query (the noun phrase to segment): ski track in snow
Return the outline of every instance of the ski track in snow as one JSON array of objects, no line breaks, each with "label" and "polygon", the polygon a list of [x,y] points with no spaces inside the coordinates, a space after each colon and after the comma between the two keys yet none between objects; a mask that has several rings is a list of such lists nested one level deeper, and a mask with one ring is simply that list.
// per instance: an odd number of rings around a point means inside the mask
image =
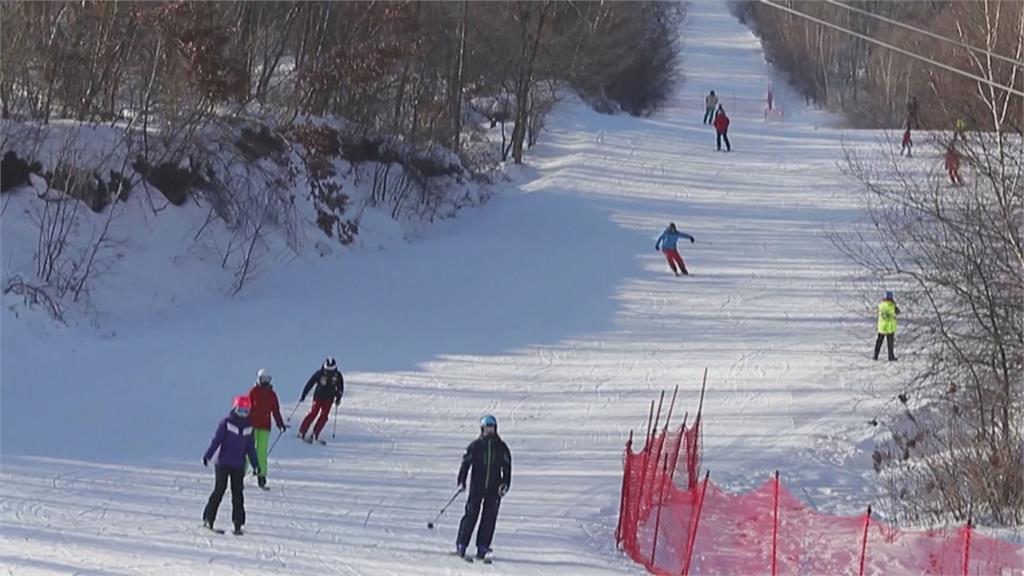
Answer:
[{"label": "ski track in snow", "polygon": [[[5,315],[3,432],[5,452],[0,480],[0,565],[13,574],[474,574],[482,569],[505,574],[589,574],[642,572],[614,548],[623,446],[630,429],[641,435],[651,398],[681,386],[673,422],[695,412],[702,369],[709,367],[705,415],[705,466],[719,485],[736,490],[755,487],[778,468],[790,489],[830,513],[856,513],[873,500],[869,454],[857,445],[877,404],[863,399],[874,319],[850,315],[848,301],[862,298],[843,285],[848,265],[822,234],[829,228],[847,226],[861,216],[839,167],[843,145],[873,145],[878,133],[838,131],[777,79],[774,97],[787,113],[786,122],[764,124],[758,104],[771,77],[756,39],[718,3],[692,3],[684,45],[685,79],[672,103],[653,119],[598,115],[576,102],[563,103],[551,116],[541,144],[530,152],[521,185],[403,250],[349,258],[334,271],[314,261],[300,274],[324,276],[324,282],[297,282],[292,269],[260,277],[246,310],[234,305],[206,316],[180,303],[168,330],[190,329],[197,340],[178,344],[215,350],[186,366],[158,361],[176,375],[149,374],[161,386],[175,387],[226,358],[236,378],[208,378],[166,398],[120,391],[110,393],[111,410],[130,424],[77,419],[55,439],[30,440],[39,419],[62,418],[26,390],[30,377],[95,367],[114,381],[137,378],[118,360],[177,340],[155,328],[124,329],[123,341],[140,334],[142,345],[86,342],[58,357],[34,349],[55,345]],[[246,536],[203,532],[199,520],[213,477],[197,463],[215,423],[260,365],[271,369],[287,416],[302,384],[325,352],[337,354],[347,377],[336,438],[325,447],[303,445],[288,431],[271,456],[270,492],[262,492],[248,479]],[[459,459],[483,413],[494,413],[514,455],[513,484],[499,515],[493,566],[482,568],[448,558],[463,501],[457,500],[432,532],[425,526],[453,492]],[[698,239],[680,246],[693,277],[676,279],[653,247],[656,236],[670,220]],[[716,88],[731,116],[732,154],[714,152],[714,129],[701,125],[703,93]],[[158,457],[125,459],[116,448],[139,434]],[[230,497],[225,496],[217,525],[230,527]],[[307,406],[290,419],[296,428]],[[330,331],[314,325],[333,318]],[[109,457],[92,457],[97,444]]]}]

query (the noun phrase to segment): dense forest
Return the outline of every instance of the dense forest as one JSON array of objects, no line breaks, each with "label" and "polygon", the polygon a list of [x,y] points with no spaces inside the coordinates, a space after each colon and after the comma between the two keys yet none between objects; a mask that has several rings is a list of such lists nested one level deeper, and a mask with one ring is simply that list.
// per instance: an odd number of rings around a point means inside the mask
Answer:
[{"label": "dense forest", "polygon": [[492,120],[511,122],[511,136],[505,153],[521,161],[524,144],[535,138],[551,100],[551,91],[539,88],[563,82],[592,100],[636,114],[651,113],[666,95],[676,72],[676,44],[681,14],[680,3],[540,2],[174,2],[9,2],[4,5],[0,91],[3,117],[49,121],[57,117],[99,123],[140,116],[169,130],[182,129],[208,116],[263,111],[285,124],[302,115],[335,115],[357,124],[363,131],[390,134],[418,144],[438,144],[456,151],[460,146],[465,103],[480,96],[489,100]]},{"label": "dense forest", "polygon": [[[768,59],[785,72],[808,99],[845,114],[855,126],[899,128],[906,120],[908,99],[917,99],[921,127],[950,130],[959,119],[971,128],[992,129],[991,105],[993,94],[980,88],[975,80],[923,62],[840,30],[833,29],[757,1],[740,1],[734,9],[761,37]],[[780,0],[775,3],[885,43],[1020,90],[1024,90],[1024,71],[1011,62],[1024,60],[1024,47],[1021,43],[1024,3],[993,1],[966,2],[943,0],[892,2],[867,0],[842,2]],[[871,15],[880,16],[964,44],[1000,55],[1011,61],[995,58],[927,34],[914,32]],[[1019,129],[1024,111],[1024,98],[1009,98],[1007,116]]]}]

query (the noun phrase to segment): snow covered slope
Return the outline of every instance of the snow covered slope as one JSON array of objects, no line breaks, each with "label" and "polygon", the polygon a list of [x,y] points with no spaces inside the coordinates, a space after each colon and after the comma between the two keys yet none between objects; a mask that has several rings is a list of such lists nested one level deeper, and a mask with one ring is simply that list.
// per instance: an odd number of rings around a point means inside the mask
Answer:
[{"label": "snow covered slope", "polygon": [[[481,570],[446,556],[455,538],[458,504],[429,532],[425,526],[454,490],[460,456],[483,413],[494,413],[514,458],[512,489],[502,505],[495,542],[496,574],[596,574],[640,571],[613,548],[622,450],[628,430],[641,428],[651,397],[679,383],[682,391],[677,413],[694,409],[702,368],[710,367],[705,413],[706,466],[720,485],[738,490],[758,485],[776,468],[791,488],[821,510],[859,512],[872,498],[870,465],[861,444],[868,436],[864,384],[874,319],[852,313],[864,296],[844,286],[846,264],[822,233],[860,217],[837,166],[842,145],[872,144],[878,134],[840,132],[770,75],[756,38],[717,2],[691,5],[684,50],[686,79],[673,104],[652,120],[599,115],[575,101],[559,106],[516,185],[483,208],[436,227],[410,245],[329,257],[304,256],[265,273],[237,300],[225,301],[205,292],[214,282],[158,257],[133,276],[166,275],[176,280],[135,317],[113,317],[102,330],[45,328],[3,309],[2,471],[0,475],[0,564],[15,573],[180,574],[469,574]],[[272,372],[287,415],[306,379],[327,353],[338,357],[348,385],[335,435],[324,448],[284,437],[271,456],[270,492],[247,489],[248,535],[213,536],[197,528],[213,475],[198,462],[216,423],[263,366]],[[669,220],[698,239],[680,247],[694,276],[676,279],[652,246]],[[732,154],[714,152],[714,130],[701,124],[702,94],[716,89],[732,116]],[[758,102],[772,80],[787,122],[764,124]],[[4,253],[21,248],[4,234]]]}]

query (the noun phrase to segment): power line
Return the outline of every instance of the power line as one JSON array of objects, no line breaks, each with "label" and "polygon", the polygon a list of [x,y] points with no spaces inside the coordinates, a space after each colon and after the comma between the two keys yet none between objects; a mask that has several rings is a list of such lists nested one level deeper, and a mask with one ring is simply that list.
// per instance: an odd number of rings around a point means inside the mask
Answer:
[{"label": "power line", "polygon": [[1012,94],[1024,97],[1024,92],[948,65],[881,41],[868,36],[806,14],[785,6],[777,4],[768,0],[758,0],[764,4],[795,15],[827,27],[832,28],[888,49],[966,77],[981,83],[995,87]]},{"label": "power line", "polygon": [[900,22],[881,15],[872,13],[868,11],[834,0],[823,0],[827,3],[886,22],[893,25],[934,38],[941,41],[953,44],[971,51],[978,52],[994,58],[1008,62],[1018,67],[1024,67],[1024,62],[981,48],[970,45],[960,41],[937,34],[927,30]]}]

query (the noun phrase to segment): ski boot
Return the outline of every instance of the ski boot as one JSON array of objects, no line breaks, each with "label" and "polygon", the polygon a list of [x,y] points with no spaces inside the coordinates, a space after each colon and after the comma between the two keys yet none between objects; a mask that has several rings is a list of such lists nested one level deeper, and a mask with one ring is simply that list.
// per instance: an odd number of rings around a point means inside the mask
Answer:
[{"label": "ski boot", "polygon": [[490,564],[491,560],[487,555],[492,551],[489,547],[478,547],[476,555],[475,560],[479,561]]}]

